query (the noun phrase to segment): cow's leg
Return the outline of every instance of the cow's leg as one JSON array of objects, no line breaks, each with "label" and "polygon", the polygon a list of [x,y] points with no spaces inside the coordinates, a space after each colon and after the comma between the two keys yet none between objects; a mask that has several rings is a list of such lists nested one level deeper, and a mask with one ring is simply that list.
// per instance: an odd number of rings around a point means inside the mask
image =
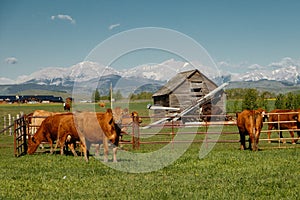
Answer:
[{"label": "cow's leg", "polygon": [[103,141],[104,155],[104,162],[107,162],[108,160],[108,140],[104,135]]},{"label": "cow's leg", "polygon": [[46,138],[46,139],[49,143],[50,147],[50,154],[53,154],[53,142],[51,137],[49,136],[51,135],[47,135]]},{"label": "cow's leg", "polygon": [[299,138],[295,139],[295,143],[297,143],[297,142],[300,137],[300,131],[297,131],[297,135],[298,137]]},{"label": "cow's leg", "polygon": [[117,156],[116,158],[117,150],[118,147],[114,147],[113,150],[113,162],[117,162]]},{"label": "cow's leg", "polygon": [[280,141],[281,142],[284,144],[286,143],[286,141],[283,136],[282,131],[279,131],[279,135]]},{"label": "cow's leg", "polygon": [[95,156],[99,156],[100,154],[100,144],[96,144],[95,149]]},{"label": "cow's leg", "polygon": [[245,150],[245,134],[242,132],[240,132],[240,144],[241,142],[240,148],[241,150]]},{"label": "cow's leg", "polygon": [[64,151],[65,139],[63,138],[61,138],[60,143],[60,154],[63,155],[64,155]]},{"label": "cow's leg", "polygon": [[271,133],[272,128],[273,130],[273,126],[274,125],[270,124],[268,126],[268,133],[267,131],[268,139],[268,143],[271,143],[270,137]]},{"label": "cow's leg", "polygon": [[257,130],[255,136],[255,143],[257,150],[258,148],[259,139],[260,135],[260,131]]},{"label": "cow's leg", "polygon": [[82,141],[81,143],[81,147],[84,153],[84,157],[86,162],[88,162],[88,154],[87,156],[88,152],[85,141]]},{"label": "cow's leg", "polygon": [[58,136],[55,147],[53,152],[56,152],[57,146],[58,148],[59,141],[58,137],[59,138]]},{"label": "cow's leg", "polygon": [[249,141],[250,139],[249,146],[251,150],[252,148],[252,151],[256,151],[257,149],[257,147],[255,141],[255,134],[251,133],[250,135],[249,133]]},{"label": "cow's leg", "polygon": [[78,156],[76,152],[74,147],[75,147],[76,143],[76,141],[74,146],[74,143],[75,142],[70,142],[72,143],[68,143],[68,145],[67,145],[70,149],[75,157],[77,157]]},{"label": "cow's leg", "polygon": [[292,137],[292,144],[296,144],[295,140],[294,139],[294,131],[289,131],[290,133],[291,139]]}]

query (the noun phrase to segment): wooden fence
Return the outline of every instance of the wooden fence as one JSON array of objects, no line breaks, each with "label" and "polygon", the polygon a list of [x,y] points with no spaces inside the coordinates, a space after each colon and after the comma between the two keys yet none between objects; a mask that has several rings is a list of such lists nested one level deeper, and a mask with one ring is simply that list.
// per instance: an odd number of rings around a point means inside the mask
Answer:
[{"label": "wooden fence", "polygon": [[[156,133],[152,132],[145,132],[142,126],[137,131],[132,130],[131,141],[122,142],[120,143],[127,144],[132,144],[132,149],[138,149],[141,144],[162,144],[184,142],[191,142],[189,141],[174,141],[173,139],[176,134],[187,134],[202,135],[206,136],[202,139],[194,139],[193,143],[231,143],[239,143],[240,140],[236,120],[228,121],[221,121],[199,122],[187,123],[175,122],[171,120],[169,122],[162,124],[157,124],[151,127],[153,128],[157,128],[162,130],[167,128],[171,130],[168,132],[161,131]],[[280,124],[285,123],[291,123],[298,124],[295,120],[291,121],[264,122],[263,121],[264,128],[261,132],[261,136],[265,135],[269,132],[273,133],[276,132],[288,132],[292,131],[300,133],[299,124],[298,128],[286,129],[280,129]],[[261,149],[276,148],[291,148],[300,147],[300,145],[289,145],[291,146],[282,145],[282,140],[278,134],[274,138],[274,134],[271,134],[270,142],[277,141],[279,146],[270,145],[268,146],[264,145]],[[172,136],[171,139],[165,140],[154,140],[148,141],[142,138],[148,138],[147,135],[167,135]],[[232,131],[214,131],[214,129],[211,131],[209,127],[215,127],[218,126],[232,126],[236,129]],[[210,135],[224,135],[222,136],[231,135],[236,135],[236,139],[224,139],[224,137],[221,139],[211,139]],[[279,129],[267,130],[267,129],[269,123],[277,123]],[[196,128],[203,127],[202,131],[198,129],[197,131],[189,132],[188,129],[192,127]],[[284,140],[288,140],[297,139],[298,135],[294,134],[296,138],[286,137],[285,136]],[[228,115],[224,116],[219,115],[214,117],[222,119],[228,118]],[[285,114],[292,114],[290,113],[268,113],[269,115],[272,114],[280,115]],[[268,141],[268,139],[260,137],[260,141]],[[175,131],[181,127],[184,131],[179,132]],[[230,119],[234,119],[236,117],[231,115]],[[150,117],[140,117],[146,119]],[[186,117],[192,117],[191,115]]]},{"label": "wooden fence", "polygon": [[0,119],[0,121],[2,121],[3,128],[1,130],[1,126],[0,129],[0,134],[6,134],[4,135],[10,134],[8,135],[13,135],[13,131],[15,119],[20,119],[18,118],[24,114],[22,113],[21,113],[14,116],[10,114],[4,115],[2,119]]},{"label": "wooden fence", "polygon": [[[239,143],[239,135],[235,120],[231,121],[212,121],[208,122],[186,123],[184,124],[180,121],[174,121],[170,120],[169,122],[162,124],[154,126],[148,129],[145,129],[135,124],[128,126],[131,138],[129,140],[119,142],[122,144],[131,144],[133,149],[139,149],[141,144],[160,144],[185,142],[226,143]],[[23,114],[22,116],[15,119],[11,118],[11,124],[1,131],[2,133],[11,128],[13,128],[14,138],[15,156],[18,157],[22,155],[26,154],[27,148],[27,144],[26,137],[28,133],[30,126]],[[186,135],[202,135],[205,137],[201,139],[186,140],[174,140],[174,137],[179,134]],[[234,126],[235,130],[230,129],[230,131],[215,131],[215,129],[210,130],[209,126],[210,127],[218,127],[218,126],[222,127],[227,126]],[[279,137],[275,137],[272,134],[272,141],[278,141],[278,146],[276,147],[272,146],[263,148],[287,148],[287,146],[283,146]],[[236,138],[225,139],[223,136],[222,139],[212,139],[211,135],[218,135],[216,134],[225,136],[226,135],[237,135]],[[149,140],[145,139],[153,136],[168,136],[166,140]],[[300,131],[299,127],[297,128],[281,130],[271,130],[271,132],[276,132],[283,131],[281,132],[294,131]],[[282,122],[275,122],[278,123],[278,128],[280,123],[296,123],[296,121],[280,121]],[[147,117],[142,117],[144,121],[150,121],[154,119]],[[265,128],[260,133],[265,134],[270,131]],[[300,147],[300,145],[289,145],[289,147]],[[156,129],[160,129],[160,132],[152,132]],[[292,140],[293,138],[288,137],[284,140]],[[265,126],[271,122],[264,122],[264,126]],[[196,128],[192,130],[194,131],[189,131],[189,128]],[[178,132],[177,129],[182,129],[183,131]],[[268,140],[266,139],[259,139],[262,140]],[[285,112],[280,114],[286,114]],[[12,132],[9,134],[12,135]]]}]

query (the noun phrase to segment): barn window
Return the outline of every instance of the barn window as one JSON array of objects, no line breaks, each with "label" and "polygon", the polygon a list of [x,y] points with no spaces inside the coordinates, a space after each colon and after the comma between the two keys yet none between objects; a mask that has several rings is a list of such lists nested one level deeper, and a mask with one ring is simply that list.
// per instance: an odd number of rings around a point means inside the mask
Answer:
[{"label": "barn window", "polygon": [[203,82],[201,81],[191,81],[191,92],[202,92],[203,84]]},{"label": "barn window", "polygon": [[198,92],[196,93],[201,92],[202,92],[202,88],[191,88],[191,92]]}]

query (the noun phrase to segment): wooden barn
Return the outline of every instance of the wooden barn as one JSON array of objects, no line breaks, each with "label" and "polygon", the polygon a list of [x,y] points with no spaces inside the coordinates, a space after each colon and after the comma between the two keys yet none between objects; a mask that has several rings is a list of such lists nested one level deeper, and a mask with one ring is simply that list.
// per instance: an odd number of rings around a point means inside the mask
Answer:
[{"label": "wooden barn", "polygon": [[152,96],[154,101],[154,105],[160,106],[180,108],[182,110],[195,103],[199,99],[207,94],[211,91],[217,88],[217,85],[198,70],[196,68],[195,70],[187,71],[179,73],[171,79],[160,89]]}]

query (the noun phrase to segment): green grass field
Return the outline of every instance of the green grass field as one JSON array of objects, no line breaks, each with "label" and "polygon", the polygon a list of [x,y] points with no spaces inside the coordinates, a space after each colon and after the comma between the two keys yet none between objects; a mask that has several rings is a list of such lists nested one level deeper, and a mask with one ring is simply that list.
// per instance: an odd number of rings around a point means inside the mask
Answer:
[{"label": "green grass field", "polygon": [[[157,171],[146,173],[131,173],[119,171],[109,167],[93,157],[86,163],[82,157],[75,158],[71,155],[61,156],[56,154],[51,155],[42,151],[33,155],[26,155],[16,159],[13,154],[13,137],[6,135],[0,135],[0,199],[133,199],[299,199],[299,164],[300,148],[266,149],[254,152],[248,150],[240,151],[238,143],[218,143],[206,157],[199,159],[199,150],[201,143],[193,143],[184,154],[173,163]],[[0,107],[2,113],[22,112],[27,113],[31,112],[35,109],[43,109],[58,111],[61,105],[35,105],[21,106],[6,105]],[[163,146],[157,144],[153,145],[143,144],[140,150],[133,150],[137,153],[151,152]],[[148,115],[145,108],[146,102],[141,103],[133,103],[129,105],[130,109],[140,111],[141,115]],[[121,158],[125,150],[119,150],[119,163],[109,163],[110,165],[126,163],[130,164],[130,160]],[[221,135],[220,139],[231,139],[239,140],[239,135]],[[279,146],[276,142],[269,144],[265,141],[261,141],[260,147]],[[282,147],[300,147],[299,141],[297,145],[281,144]],[[237,127],[225,127],[223,131],[235,131]],[[124,149],[132,151],[130,145],[124,145]],[[162,135],[162,139],[171,138],[167,135]],[[204,139],[200,134],[196,139]],[[90,109],[94,107],[90,106],[82,109]],[[154,160],[150,162],[159,162]]]}]

